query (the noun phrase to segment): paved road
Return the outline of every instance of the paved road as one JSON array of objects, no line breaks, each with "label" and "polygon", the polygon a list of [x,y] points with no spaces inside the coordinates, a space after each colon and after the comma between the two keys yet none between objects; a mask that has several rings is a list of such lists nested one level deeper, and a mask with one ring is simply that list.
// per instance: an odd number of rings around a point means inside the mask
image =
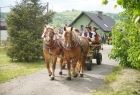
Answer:
[{"label": "paved road", "polygon": [[[109,51],[110,53],[111,46],[105,45],[104,44],[104,49],[102,52],[103,56],[103,60],[102,65],[98,65],[94,64],[93,66],[93,70],[91,71],[85,71],[85,75],[84,78],[79,78],[81,77],[75,78],[74,77],[71,81],[67,81],[66,78],[66,71],[64,71],[64,75],[60,77],[58,73],[59,69],[56,70],[56,80],[52,81],[50,81],[46,69],[43,70],[38,72],[31,75],[19,77],[8,82],[1,84],[0,85],[0,95],[88,95],[95,89],[101,86],[104,82],[103,80],[105,76],[106,75],[111,72],[113,67],[117,65],[118,64],[114,61],[109,59],[108,56]],[[93,62],[95,61],[94,59]]]}]

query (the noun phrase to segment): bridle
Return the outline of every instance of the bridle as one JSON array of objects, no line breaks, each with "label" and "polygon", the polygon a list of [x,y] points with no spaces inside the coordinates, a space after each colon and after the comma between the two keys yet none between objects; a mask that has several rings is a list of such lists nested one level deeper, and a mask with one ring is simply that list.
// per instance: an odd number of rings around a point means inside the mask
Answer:
[{"label": "bridle", "polygon": [[[66,50],[71,50],[80,46],[80,44],[72,39],[73,38],[70,38],[71,42],[70,40],[70,45],[68,45],[67,42],[66,44],[64,40],[63,44],[63,48]],[[65,39],[68,32],[65,31],[64,37]],[[70,36],[72,36],[71,34]]]},{"label": "bridle", "polygon": [[[54,54],[52,52],[53,49],[60,48],[61,50],[62,47],[59,41],[59,39],[54,38],[58,35],[55,33],[54,32],[55,31],[44,31],[47,32],[53,32],[53,39],[52,37],[47,45],[47,43],[44,43],[44,48],[48,50],[50,55]],[[48,33],[47,33],[43,36],[47,38],[49,35],[46,35],[50,33]]]}]

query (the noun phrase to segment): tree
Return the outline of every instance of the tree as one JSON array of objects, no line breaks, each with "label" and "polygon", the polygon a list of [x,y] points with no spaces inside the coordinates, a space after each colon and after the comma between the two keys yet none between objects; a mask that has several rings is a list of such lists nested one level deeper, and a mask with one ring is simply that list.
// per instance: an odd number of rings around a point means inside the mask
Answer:
[{"label": "tree", "polygon": [[[132,14],[131,14],[133,18],[133,22],[138,23],[136,24],[140,24],[140,0],[116,0],[117,5],[118,5],[122,6],[125,10],[129,10]],[[107,4],[108,2],[108,0],[102,0],[102,4]]]},{"label": "tree", "polygon": [[[140,0],[116,0],[118,5],[122,6],[125,10],[125,11],[120,14],[120,18],[123,18],[118,22],[117,22],[113,29],[112,33],[113,35],[113,42],[112,40],[113,46],[112,51],[110,56],[111,58],[119,60],[120,64],[126,66],[133,68],[140,69],[140,37],[140,6]],[[104,0],[107,1],[109,0]],[[104,1],[103,3],[105,4]]]},{"label": "tree", "polygon": [[42,55],[42,42],[41,37],[42,31],[44,24],[51,22],[52,17],[54,13],[51,11],[50,10],[47,14],[43,12],[45,12],[46,6],[41,5],[39,2],[39,0],[23,0],[22,2],[18,4],[14,7],[12,8],[10,13],[9,14],[7,18],[8,30],[10,42],[10,46],[7,53],[9,57],[13,59],[13,60],[24,61],[34,61],[40,59],[40,58]]},{"label": "tree", "polygon": [[[113,36],[113,40],[112,42],[113,46],[112,51],[110,56],[111,58],[119,60],[120,64],[124,66],[127,66],[133,68],[140,69],[140,42],[139,44],[140,40],[140,31],[138,27],[133,23],[131,19],[132,19],[132,18],[128,12],[125,12],[121,14],[122,19],[118,22],[116,24],[114,27],[112,32]],[[124,17],[126,18],[123,18]]]}]

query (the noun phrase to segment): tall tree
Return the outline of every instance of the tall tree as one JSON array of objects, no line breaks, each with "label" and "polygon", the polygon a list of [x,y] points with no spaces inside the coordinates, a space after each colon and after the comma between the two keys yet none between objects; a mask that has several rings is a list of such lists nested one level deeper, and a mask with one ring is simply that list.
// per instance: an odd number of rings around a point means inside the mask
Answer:
[{"label": "tall tree", "polygon": [[[133,22],[134,22],[139,25],[140,25],[140,0],[116,0],[116,5],[113,6],[117,7],[115,6],[118,5],[119,5],[125,9],[126,11],[130,10],[128,11],[131,12],[131,16],[133,17]],[[102,0],[102,4],[108,4],[108,1],[110,0]]]},{"label": "tall tree", "polygon": [[[122,6],[125,10],[120,15],[122,19],[118,22],[116,24],[114,27],[112,32],[113,36],[113,47],[111,55],[111,58],[116,59],[118,59],[121,65],[128,66],[132,68],[140,69],[140,0],[116,0],[118,5]],[[102,0],[103,2],[101,3],[107,4],[108,0]]]},{"label": "tall tree", "polygon": [[15,7],[12,8],[10,13],[9,14],[7,18],[8,30],[10,42],[10,47],[8,50],[8,56],[14,60],[23,61],[34,61],[39,59],[42,55],[42,44],[41,35],[44,24],[49,23],[51,22],[54,12],[50,11],[46,13],[45,12],[46,8],[45,4],[44,6],[38,1],[40,0],[24,0],[20,3],[17,3]]}]

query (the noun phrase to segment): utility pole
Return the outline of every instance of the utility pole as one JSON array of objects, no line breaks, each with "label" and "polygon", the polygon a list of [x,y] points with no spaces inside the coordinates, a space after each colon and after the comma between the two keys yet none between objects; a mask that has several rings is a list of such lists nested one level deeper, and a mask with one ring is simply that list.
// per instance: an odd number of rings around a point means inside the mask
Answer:
[{"label": "utility pole", "polygon": [[47,14],[49,11],[49,2],[47,2]]},{"label": "utility pole", "polygon": [[[46,9],[47,9],[47,13],[45,14],[48,14],[49,10],[49,2],[47,2]],[[47,19],[47,23],[45,24],[48,24],[48,17]]]}]

